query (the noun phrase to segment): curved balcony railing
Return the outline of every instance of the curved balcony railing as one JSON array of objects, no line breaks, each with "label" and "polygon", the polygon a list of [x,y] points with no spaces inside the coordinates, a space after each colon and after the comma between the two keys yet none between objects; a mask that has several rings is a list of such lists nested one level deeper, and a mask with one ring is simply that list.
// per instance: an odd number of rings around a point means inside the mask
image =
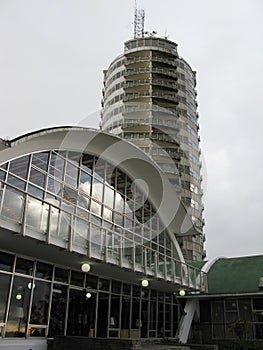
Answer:
[{"label": "curved balcony railing", "polygon": [[[23,236],[27,236],[40,241],[74,252],[108,263],[143,273],[147,275],[169,281],[186,288],[202,291],[207,291],[207,281],[206,274],[200,270],[171,257],[160,253],[147,246],[147,241],[143,244],[136,244],[136,240],[129,240],[124,233],[124,228],[120,227],[114,231],[94,223],[92,219],[92,215],[86,217],[82,217],[61,209],[53,203],[41,200],[11,186],[6,184],[1,186],[0,197],[2,205],[0,215],[0,226]],[[130,238],[136,234],[132,231],[130,231]]]},{"label": "curved balcony railing", "polygon": [[171,66],[176,67],[178,66],[178,62],[177,64],[176,60],[162,57],[158,56],[151,56],[153,57],[145,56],[139,56],[141,57],[136,57],[128,58],[126,59],[125,64],[127,64],[127,65],[136,63],[141,62],[148,62],[152,61],[156,62],[160,62],[171,65]]},{"label": "curved balcony railing", "polygon": [[178,84],[173,82],[157,79],[143,79],[141,80],[137,80],[130,82],[130,81],[125,83],[124,86],[124,88],[128,88],[137,87],[143,85],[156,85],[173,89],[177,91],[179,88]]},{"label": "curved balcony railing", "polygon": [[150,73],[148,74],[154,73],[166,75],[174,78],[178,78],[179,74],[173,69],[162,68],[154,67],[143,67],[141,68],[133,68],[129,69],[128,67],[124,73],[124,77],[130,76],[133,75],[145,73]]},{"label": "curved balcony railing", "polygon": [[178,103],[181,101],[181,97],[177,95],[167,94],[166,94],[160,92],[156,92],[152,91],[154,92],[144,92],[130,93],[126,93],[123,99],[126,103],[126,101],[130,101],[135,99],[144,98],[156,98],[168,100],[173,102]]}]

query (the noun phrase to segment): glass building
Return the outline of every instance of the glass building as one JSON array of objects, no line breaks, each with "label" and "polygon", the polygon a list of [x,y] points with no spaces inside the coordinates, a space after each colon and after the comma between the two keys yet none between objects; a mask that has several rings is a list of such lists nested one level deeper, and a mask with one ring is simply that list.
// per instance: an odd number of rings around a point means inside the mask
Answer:
[{"label": "glass building", "polygon": [[193,229],[190,218],[179,200],[175,203],[175,190],[158,166],[139,148],[115,136],[83,128],[61,128],[39,130],[10,141],[2,141],[0,155],[0,330],[3,340],[17,338],[44,338],[62,335],[110,338],[174,337],[177,331],[181,311],[176,295],[180,289],[193,292],[203,292],[207,289],[206,274],[198,268],[186,264],[176,237],[182,231],[191,234]]},{"label": "glass building", "polygon": [[194,224],[195,232],[192,236],[183,235],[177,238],[181,246],[185,259],[189,261],[201,260],[205,257],[203,228],[204,224],[203,216],[201,163],[200,158],[201,153],[199,145],[199,127],[197,107],[196,73],[184,59],[178,55],[177,44],[167,39],[153,36],[149,37],[140,37],[124,42],[124,53],[112,61],[108,69],[104,71],[104,81],[101,118],[101,129],[108,132],[119,136],[130,141],[138,146],[154,160],[164,172],[175,188],[179,197],[186,208]]}]

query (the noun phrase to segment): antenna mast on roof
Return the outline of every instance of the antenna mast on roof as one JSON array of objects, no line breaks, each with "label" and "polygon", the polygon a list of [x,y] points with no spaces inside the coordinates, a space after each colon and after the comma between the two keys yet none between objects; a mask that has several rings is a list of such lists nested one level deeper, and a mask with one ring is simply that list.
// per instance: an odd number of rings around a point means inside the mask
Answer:
[{"label": "antenna mast on roof", "polygon": [[140,38],[144,37],[144,28],[145,14],[145,10],[143,9],[137,9],[136,0],[135,0],[135,4],[134,19],[134,38]]}]

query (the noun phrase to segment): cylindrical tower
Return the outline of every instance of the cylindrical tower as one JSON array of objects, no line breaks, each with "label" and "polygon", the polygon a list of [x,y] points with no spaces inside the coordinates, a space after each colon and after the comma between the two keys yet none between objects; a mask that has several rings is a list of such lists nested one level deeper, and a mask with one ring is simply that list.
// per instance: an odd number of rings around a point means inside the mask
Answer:
[{"label": "cylindrical tower", "polygon": [[124,53],[116,58],[104,72],[104,82],[101,119],[101,129],[119,136],[132,142],[142,149],[151,156],[167,175],[170,181],[176,187],[177,192],[188,211],[196,230],[196,235],[178,237],[184,256],[186,260],[200,260],[205,257],[203,228],[204,222],[202,215],[203,210],[201,185],[202,181],[198,129],[199,131],[196,95],[196,78],[195,73],[184,59],[178,56],[177,49],[177,44],[164,38],[150,37],[135,38],[124,43]]}]

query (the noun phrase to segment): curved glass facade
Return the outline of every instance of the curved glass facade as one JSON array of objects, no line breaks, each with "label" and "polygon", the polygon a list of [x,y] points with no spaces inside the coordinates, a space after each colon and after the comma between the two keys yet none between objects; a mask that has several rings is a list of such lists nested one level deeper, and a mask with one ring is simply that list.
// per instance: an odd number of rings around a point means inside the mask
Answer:
[{"label": "curved glass facade", "polygon": [[176,248],[162,224],[159,216],[140,188],[123,171],[104,160],[92,155],[59,150],[54,151],[35,153],[18,158],[4,164],[0,167],[1,185],[1,206],[0,217],[18,224],[17,231],[23,234],[80,254],[156,277],[195,289],[200,287],[200,280],[196,286],[196,270],[184,264],[179,260]]},{"label": "curved glass facade", "polygon": [[122,268],[122,275],[128,273],[158,281],[166,282],[173,288],[168,292],[151,288],[143,288],[138,277],[128,284],[129,276],[125,280],[93,274],[85,274],[71,267],[65,260],[63,265],[38,258],[38,252],[32,257],[19,253],[15,247],[12,252],[5,250],[0,251],[0,330],[3,337],[42,337],[60,335],[125,338],[140,337],[172,337],[176,333],[180,308],[172,291],[182,287],[194,290],[206,290],[206,275],[199,270],[181,262],[178,258],[175,244],[162,224],[161,219],[138,184],[134,181],[121,169],[94,155],[83,153],[59,150],[52,150],[29,154],[10,160],[0,166],[0,217],[1,237],[18,233],[18,237],[27,237],[61,248],[65,251],[75,253],[88,259],[90,263],[102,264],[102,268],[109,264],[112,268]]}]

